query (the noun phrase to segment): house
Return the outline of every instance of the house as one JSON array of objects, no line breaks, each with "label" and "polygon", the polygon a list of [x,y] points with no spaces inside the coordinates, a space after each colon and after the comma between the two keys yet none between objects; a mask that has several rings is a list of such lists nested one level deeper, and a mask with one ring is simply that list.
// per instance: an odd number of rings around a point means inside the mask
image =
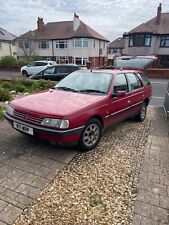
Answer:
[{"label": "house", "polygon": [[121,56],[123,52],[124,46],[124,38],[122,37],[120,37],[116,39],[108,44],[108,64],[112,64],[113,63],[113,59],[118,56]]},{"label": "house", "polygon": [[127,33],[124,33],[123,38],[124,36],[124,47],[123,54],[126,55],[154,55],[158,56],[159,62],[161,64],[166,67],[169,67],[169,13],[162,13],[162,4],[160,3],[157,9],[157,13],[156,17],[153,18],[147,22],[141,24]]},{"label": "house", "polygon": [[10,33],[4,29],[0,27],[0,58],[7,55],[16,56],[16,47],[14,43],[12,42],[16,37],[16,36]]},{"label": "house", "polygon": [[17,38],[18,49],[17,54],[20,57],[28,56],[33,55],[37,55],[42,57],[46,59],[56,60],[57,64],[64,63],[74,63],[78,65],[85,65],[87,60],[92,62],[92,66],[100,66],[104,64],[107,59],[107,45],[109,41],[90,27],[80,20],[78,14],[74,13],[73,21],[49,22],[51,23],[44,24],[43,18],[38,18],[37,23],[37,29],[26,33]]}]

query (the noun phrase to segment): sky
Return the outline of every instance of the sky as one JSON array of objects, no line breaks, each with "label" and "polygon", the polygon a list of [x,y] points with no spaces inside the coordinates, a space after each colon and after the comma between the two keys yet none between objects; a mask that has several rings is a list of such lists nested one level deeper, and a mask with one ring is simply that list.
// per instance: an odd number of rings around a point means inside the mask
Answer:
[{"label": "sky", "polygon": [[169,0],[0,0],[0,27],[18,36],[30,30],[33,30],[37,28],[37,17],[43,17],[44,23],[50,22],[65,21],[69,21],[73,20],[73,15],[75,11],[82,21],[111,41],[118,37],[123,35],[123,33],[128,31],[156,16],[158,4],[162,2],[162,12],[169,12]]}]

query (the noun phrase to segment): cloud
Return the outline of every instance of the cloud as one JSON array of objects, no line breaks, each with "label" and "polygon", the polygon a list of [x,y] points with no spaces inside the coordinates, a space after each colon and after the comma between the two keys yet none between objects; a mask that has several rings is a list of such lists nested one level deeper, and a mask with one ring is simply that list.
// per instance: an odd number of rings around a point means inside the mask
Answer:
[{"label": "cloud", "polygon": [[[77,0],[73,2],[72,0],[55,0],[57,1],[50,0],[46,1],[38,0],[1,0],[0,17],[0,27],[1,27],[16,35],[20,35],[27,31],[36,29],[37,17],[43,17],[45,22],[72,20],[74,11],[79,15],[81,20],[110,40],[122,35],[123,33],[132,29],[142,23],[147,21],[156,15],[157,7],[159,3],[159,0],[150,0],[147,5],[147,0],[132,0],[128,1],[124,0],[103,0],[105,1],[97,0]],[[169,12],[169,2],[165,0],[161,0],[163,12]]]}]

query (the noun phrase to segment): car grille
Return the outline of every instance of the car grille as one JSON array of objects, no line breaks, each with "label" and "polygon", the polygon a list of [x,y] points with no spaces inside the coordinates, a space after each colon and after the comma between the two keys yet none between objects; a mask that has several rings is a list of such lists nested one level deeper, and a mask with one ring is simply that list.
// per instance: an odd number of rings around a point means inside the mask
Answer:
[{"label": "car grille", "polygon": [[14,112],[13,116],[25,122],[29,122],[35,124],[41,124],[41,123],[43,119],[44,118],[41,118],[34,116],[29,115],[18,111],[14,110]]}]

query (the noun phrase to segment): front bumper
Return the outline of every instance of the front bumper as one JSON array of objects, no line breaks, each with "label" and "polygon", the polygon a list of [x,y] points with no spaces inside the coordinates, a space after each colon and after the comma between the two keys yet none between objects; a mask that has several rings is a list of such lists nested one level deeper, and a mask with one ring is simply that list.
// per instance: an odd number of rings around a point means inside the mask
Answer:
[{"label": "front bumper", "polygon": [[79,141],[81,133],[84,127],[84,126],[79,127],[65,130],[60,130],[52,129],[47,127],[43,127],[38,125],[34,125],[23,121],[16,118],[6,113],[4,115],[7,120],[12,126],[13,128],[17,130],[18,129],[14,128],[13,123],[14,122],[21,124],[21,125],[29,127],[33,129],[33,136],[34,136],[43,140],[44,140],[57,143],[63,145],[68,145],[72,143],[76,143]]}]

